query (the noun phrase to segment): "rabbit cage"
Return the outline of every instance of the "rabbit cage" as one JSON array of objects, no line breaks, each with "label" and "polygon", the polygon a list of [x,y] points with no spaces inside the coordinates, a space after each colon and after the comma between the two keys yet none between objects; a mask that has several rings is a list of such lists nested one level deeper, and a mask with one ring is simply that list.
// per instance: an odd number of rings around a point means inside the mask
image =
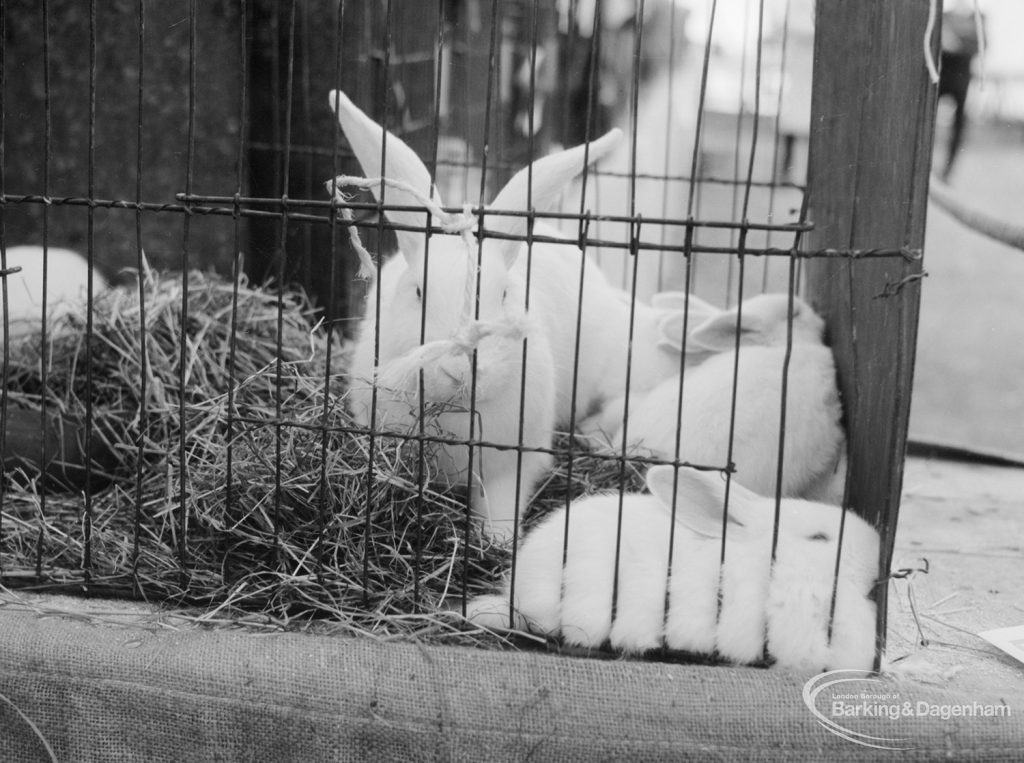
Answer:
[{"label": "rabbit cage", "polygon": [[[267,625],[500,646],[642,650],[670,659],[689,651],[660,630],[672,607],[658,609],[653,641],[607,629],[636,599],[630,563],[661,557],[640,588],[665,593],[669,541],[683,546],[683,480],[706,486],[721,536],[733,529],[722,508],[745,500],[766,519],[772,559],[785,564],[789,498],[832,499],[836,533],[852,539],[856,515],[875,527],[882,541],[870,563],[871,662],[884,646],[887,579],[900,495],[913,363],[934,96],[925,55],[937,45],[927,2],[562,0],[109,2],[3,3],[0,84],[0,253],[5,277],[0,579],[5,588],[142,599]],[[554,585],[577,543],[610,551],[584,582],[596,588],[610,569],[608,622],[583,639],[568,638],[574,622],[498,638],[464,615],[475,600],[521,572],[524,613],[531,585]],[[632,502],[666,468],[673,485],[651,536],[632,535],[651,505]],[[842,544],[801,574],[834,581],[842,564]],[[552,577],[545,578],[531,531],[551,537]],[[782,659],[759,631],[756,663]],[[578,502],[593,493],[611,495],[611,511]],[[588,520],[559,528],[567,508]],[[458,403],[431,392],[444,383]],[[673,580],[687,560],[672,556]],[[756,460],[765,474],[749,485]]]}]

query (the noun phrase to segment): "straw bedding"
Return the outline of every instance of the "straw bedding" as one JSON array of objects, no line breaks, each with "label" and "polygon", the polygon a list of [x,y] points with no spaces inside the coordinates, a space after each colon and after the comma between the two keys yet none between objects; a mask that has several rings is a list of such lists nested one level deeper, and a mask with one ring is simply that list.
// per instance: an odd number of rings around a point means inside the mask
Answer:
[{"label": "straw bedding", "polygon": [[[373,437],[358,431],[345,409],[344,353],[336,334],[313,322],[314,310],[301,291],[257,288],[195,271],[186,278],[146,271],[141,288],[116,288],[95,301],[92,340],[86,343],[83,319],[70,317],[51,329],[43,352],[39,336],[11,346],[7,374],[8,410],[46,410],[80,426],[91,416],[94,490],[72,492],[25,466],[6,471],[0,528],[0,570],[7,585],[41,590],[84,591],[157,601],[297,628],[325,622],[359,632],[445,638],[458,631],[458,618],[443,615],[465,597],[493,587],[508,563],[508,550],[491,544],[479,532],[460,493],[430,473],[430,444],[406,437]],[[621,465],[575,447],[571,465],[561,457],[533,504],[535,516],[565,502],[566,497],[618,486]],[[641,478],[634,465],[626,464],[626,485],[638,489]]]}]

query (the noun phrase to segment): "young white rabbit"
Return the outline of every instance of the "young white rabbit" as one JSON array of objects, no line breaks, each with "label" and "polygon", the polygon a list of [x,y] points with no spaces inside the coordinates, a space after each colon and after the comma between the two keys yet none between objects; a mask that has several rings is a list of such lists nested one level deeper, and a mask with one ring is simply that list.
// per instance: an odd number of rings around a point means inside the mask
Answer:
[{"label": "young white rabbit", "polygon": [[[44,249],[40,246],[26,245],[6,248],[7,268],[20,267],[20,271],[6,276],[9,335],[12,340],[40,331],[42,318]],[[88,261],[81,254],[67,249],[50,247],[46,250],[47,264],[46,300],[48,329],[64,315],[73,314],[83,315],[88,306],[87,293]],[[93,295],[101,293],[109,288],[106,278],[93,269]]]},{"label": "young white rabbit", "polygon": [[[451,478],[476,486],[471,499],[495,536],[508,537],[534,483],[549,464],[549,455],[524,449],[520,471],[514,446],[549,448],[555,426],[570,422],[575,381],[577,421],[624,388],[628,347],[629,305],[620,291],[609,286],[598,267],[588,263],[581,283],[582,255],[574,243],[533,242],[527,311],[527,217],[499,213],[548,209],[564,186],[590,162],[599,159],[622,138],[616,130],[591,143],[542,158],[513,177],[494,200],[484,218],[485,231],[519,237],[515,239],[484,238],[477,279],[477,250],[460,237],[433,234],[425,256],[425,211],[386,210],[390,222],[408,229],[396,229],[400,255],[385,262],[368,296],[364,318],[352,353],[350,405],[360,424],[388,430],[413,429],[419,412],[416,373],[395,373],[429,345],[435,349],[449,342],[449,351],[422,363],[425,402],[447,405],[437,424],[460,440],[468,437],[470,431],[471,358],[476,351],[475,439],[506,448],[479,447],[472,477],[468,472],[468,446],[444,445],[437,466]],[[403,182],[423,196],[390,185],[383,198],[389,204],[420,207],[431,188],[430,173],[407,144],[387,133],[385,169],[380,166],[385,131],[337,90],[329,97],[342,129],[365,173]],[[634,338],[638,366],[657,365],[656,319],[642,321],[645,339]],[[526,341],[525,394],[521,416],[520,405],[524,337]],[[533,234],[559,237],[554,229],[537,221]],[[637,388],[651,388],[658,378],[640,373]],[[577,305],[581,303],[581,322],[577,347]],[[379,196],[381,187],[373,182],[370,189]],[[375,381],[377,407],[372,412]]]},{"label": "young white rabbit", "polygon": [[[665,321],[681,320],[685,307],[672,297],[659,301],[656,297],[650,304],[637,300],[633,308],[633,334],[630,383],[631,391],[647,391],[658,381],[680,373],[680,348],[662,339]],[[611,317],[624,321],[621,332],[628,335],[629,310],[631,294],[613,287],[608,287],[620,298],[622,314],[612,313]],[[699,325],[711,315],[705,308],[710,306],[691,295],[689,326]],[[706,350],[687,347],[685,364],[690,365],[710,353]],[[624,375],[616,375],[615,382],[621,381],[622,387],[609,387],[610,392],[621,393],[624,389]],[[720,311],[711,308],[716,315]],[[625,363],[625,356],[620,362]]]},{"label": "young white rabbit", "polygon": [[[653,296],[649,305],[637,300],[634,310],[634,337],[630,381],[630,408],[634,407],[651,388],[660,381],[678,375],[682,365],[688,367],[698,364],[715,352],[690,342],[685,349],[685,360],[681,358],[682,344],[665,340],[676,330],[677,323],[680,336],[684,324],[691,329],[724,312],[692,294],[688,296],[683,292],[663,292]],[[622,422],[626,403],[624,379],[623,384],[615,389],[598,410],[578,425],[579,432],[601,443],[608,439],[609,434],[617,431]],[[628,309],[630,298],[628,293],[616,289],[620,294],[620,299]]]},{"label": "young white rabbit", "polygon": [[[732,458],[736,466],[735,480],[761,495],[774,496],[776,487],[783,373],[786,361],[788,294],[764,294],[743,302],[738,371],[736,367],[737,309],[715,315],[691,331],[687,341],[716,353],[688,372],[683,379],[681,421],[678,416],[680,377],[664,380],[632,408],[626,432],[629,443],[641,446],[664,458],[675,459],[677,437],[680,459],[698,464],[723,465],[727,462],[734,370],[736,374],[736,403]],[[804,301],[794,298],[791,354],[788,365],[782,495],[840,503],[845,480],[845,436],[833,355],[823,341],[824,321]],[[681,330],[668,336],[662,339],[676,346]],[[621,446],[623,433],[619,428],[611,443]]]},{"label": "young white rabbit", "polygon": [[[824,322],[802,299],[793,297],[793,353],[789,367],[787,405],[787,432],[783,494],[840,503],[845,475],[845,437],[840,423],[841,411],[832,356],[823,342]],[[782,376],[789,310],[788,294],[763,294],[744,300],[739,335],[741,351],[733,459],[738,468],[737,479],[756,492],[774,496]],[[692,463],[724,466],[726,461],[738,309],[720,310],[690,295],[687,330],[681,458]],[[626,430],[629,444],[646,448],[662,458],[674,459],[680,381],[677,369],[649,392],[631,395]],[[661,311],[658,328],[660,348],[682,351],[684,293],[668,292],[657,295],[651,302]],[[588,420],[587,434],[621,449],[624,398],[608,402],[600,414]]]},{"label": "young white rabbit", "polygon": [[677,291],[662,291],[653,295],[650,300],[651,307],[661,310],[675,312],[689,310],[691,321],[693,325],[719,314],[724,311],[691,293],[688,296],[685,292]]},{"label": "young white rabbit", "polygon": [[[788,293],[765,293],[743,300],[740,345],[786,345],[790,310]],[[698,300],[695,313],[691,294],[691,308],[686,346],[687,354],[705,352],[710,353],[735,349],[736,328],[740,315],[737,307],[721,310]],[[670,292],[657,295],[651,302],[663,311],[659,324],[660,341],[667,346],[678,349],[682,346],[683,315],[682,308],[683,293]],[[794,295],[792,310],[793,342],[823,343],[824,320],[805,302]]]},{"label": "young white rabbit", "polygon": [[[675,459],[678,438],[680,459],[694,464],[723,467],[727,464],[736,352],[722,352],[688,370],[683,378],[681,418],[679,412],[680,379],[667,379],[652,390],[631,409],[626,434],[629,444],[641,447],[664,459]],[[822,483],[831,483],[846,446],[832,352],[825,345],[793,344],[789,364],[782,483],[782,495],[797,497],[812,496],[838,504],[842,496],[823,494]],[[785,347],[748,346],[739,352],[732,457],[736,470],[734,480],[761,495],[774,496],[776,487]],[[621,447],[623,433],[621,428],[610,442]]]},{"label": "young white rabbit", "polygon": [[[514,627],[561,638],[568,645],[596,647],[606,644],[629,654],[660,648],[716,655],[739,664],[761,661],[765,647],[775,666],[804,671],[832,669],[870,669],[874,657],[875,605],[868,597],[875,585],[879,544],[878,533],[858,516],[835,507],[792,499],[781,501],[775,559],[771,557],[776,502],[748,491],[733,480],[728,491],[728,520],[722,521],[727,489],[722,474],[665,466],[651,467],[646,478],[651,495],[629,494],[623,498],[620,523],[619,495],[597,495],[578,499],[569,508],[556,510],[528,534],[518,552],[514,589],[508,583],[500,594],[479,597],[468,603],[467,618],[480,625],[508,629],[510,596],[514,598]],[[843,532],[834,614],[829,631],[834,576],[841,526]],[[616,583],[616,536],[621,525]]]}]

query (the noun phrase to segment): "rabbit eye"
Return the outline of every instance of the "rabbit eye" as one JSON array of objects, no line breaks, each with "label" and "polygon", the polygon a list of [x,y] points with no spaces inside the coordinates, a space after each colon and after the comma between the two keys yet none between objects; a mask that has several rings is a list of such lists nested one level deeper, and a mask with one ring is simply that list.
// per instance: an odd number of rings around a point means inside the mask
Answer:
[{"label": "rabbit eye", "polygon": [[502,302],[504,302],[507,296],[507,289],[505,290],[503,290],[502,298]]},{"label": "rabbit eye", "polygon": [[417,284],[416,289],[416,295],[418,299],[422,299],[422,294],[421,289]]},{"label": "rabbit eye", "polygon": [[809,540],[826,542],[830,540],[829,535],[823,532],[819,532],[809,536]]}]

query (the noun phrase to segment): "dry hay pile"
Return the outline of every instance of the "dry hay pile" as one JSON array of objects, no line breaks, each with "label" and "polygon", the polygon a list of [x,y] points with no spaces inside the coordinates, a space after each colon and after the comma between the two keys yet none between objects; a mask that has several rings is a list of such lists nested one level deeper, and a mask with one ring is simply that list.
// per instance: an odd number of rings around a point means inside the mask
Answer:
[{"label": "dry hay pile", "polygon": [[[358,431],[344,409],[343,353],[321,327],[311,327],[312,309],[302,292],[262,290],[194,272],[187,279],[148,272],[141,301],[137,289],[115,289],[95,302],[91,346],[87,354],[83,320],[72,318],[52,332],[42,353],[38,338],[10,347],[8,386],[9,408],[46,408],[81,424],[90,400],[94,451],[106,454],[93,468],[108,484],[88,494],[60,492],[27,470],[7,471],[0,522],[0,579],[7,585],[39,590],[82,591],[200,607],[206,613],[261,619],[295,628],[326,619],[353,630],[378,634],[449,633],[452,620],[436,614],[495,584],[508,562],[508,551],[490,544],[469,519],[463,496],[439,484],[429,472],[431,445],[400,437],[373,437]],[[618,486],[620,464],[578,451],[570,464],[562,458],[535,502],[539,514],[575,495]],[[635,490],[641,481],[635,467],[626,465],[628,485]]]}]

